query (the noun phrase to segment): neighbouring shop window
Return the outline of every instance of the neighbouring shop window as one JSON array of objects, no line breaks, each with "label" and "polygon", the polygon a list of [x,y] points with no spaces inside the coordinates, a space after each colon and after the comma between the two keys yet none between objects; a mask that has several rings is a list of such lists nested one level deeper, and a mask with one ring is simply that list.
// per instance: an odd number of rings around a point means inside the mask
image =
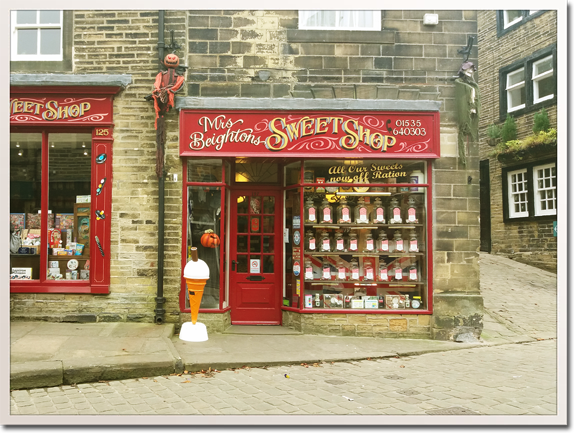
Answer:
[{"label": "neighbouring shop window", "polygon": [[11,47],[11,61],[61,61],[63,58],[63,12],[59,10],[20,10],[11,12],[11,26],[12,30]]},{"label": "neighbouring shop window", "polygon": [[503,169],[503,187],[506,189],[505,200],[507,219],[513,219],[552,216],[557,215],[557,186],[556,163],[551,162],[544,164],[532,164],[519,168]]},{"label": "neighbouring shop window", "polygon": [[[41,280],[41,268],[46,268],[45,280],[60,280],[70,282],[90,279],[91,160],[91,134],[61,133],[46,134],[48,140],[44,140],[41,133],[11,133],[10,138],[10,199],[11,229],[17,232],[21,241],[21,249],[11,251],[11,278]],[[41,219],[43,212],[48,212],[47,245],[41,245],[42,226]],[[47,206],[42,206],[42,194],[47,194]],[[42,156],[47,153],[48,165],[42,165]],[[41,262],[42,248],[46,253],[46,262]],[[43,180],[47,179],[47,185],[43,185]]]},{"label": "neighbouring shop window", "polygon": [[[223,273],[221,266],[221,258],[224,253],[224,247],[221,230],[222,204],[222,187],[209,185],[213,183],[221,183],[223,178],[223,163],[221,159],[187,159],[187,181],[205,183],[205,185],[193,185],[187,187],[187,236],[186,259],[191,260],[190,247],[196,247],[198,251],[198,257],[206,263],[210,270],[210,277],[205,286],[200,308],[207,309],[218,309],[220,305],[220,283]],[[189,309],[189,301],[186,290],[185,309]]]},{"label": "neighbouring shop window", "polygon": [[[294,246],[293,261],[301,259],[301,296],[302,308],[309,311],[324,311],[328,310],[367,311],[426,310],[430,308],[428,295],[431,282],[428,263],[432,256],[428,248],[428,194],[426,162],[409,160],[347,160],[306,161],[303,168],[300,256]],[[295,278],[295,290],[291,289],[292,303],[297,301],[297,282]]]},{"label": "neighbouring shop window", "polygon": [[538,109],[543,106],[556,103],[556,61],[555,46],[551,46],[513,64],[500,69],[500,114],[503,119],[509,113],[516,115]]},{"label": "neighbouring shop window", "polygon": [[304,30],[360,30],[381,31],[381,11],[363,10],[344,11],[334,10],[322,10],[320,11],[299,11],[299,29]]}]

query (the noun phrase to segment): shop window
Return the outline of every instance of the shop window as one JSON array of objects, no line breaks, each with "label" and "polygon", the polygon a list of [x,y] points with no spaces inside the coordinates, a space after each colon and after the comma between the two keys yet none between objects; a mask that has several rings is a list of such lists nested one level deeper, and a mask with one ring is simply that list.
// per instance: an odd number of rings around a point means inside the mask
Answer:
[{"label": "shop window", "polygon": [[381,31],[381,11],[358,10],[350,11],[326,10],[320,11],[299,11],[299,29],[304,30],[346,30]]},{"label": "shop window", "polygon": [[499,37],[518,27],[545,12],[542,10],[499,10],[497,13],[497,32]]},{"label": "shop window", "polygon": [[500,69],[500,118],[505,118],[508,113],[519,115],[556,102],[556,63],[555,46],[551,46],[513,64]]},{"label": "shop window", "polygon": [[556,163],[553,162],[544,164],[532,164],[519,168],[507,169],[503,169],[503,187],[506,191],[505,198],[506,215],[508,220],[512,220],[522,218],[534,218],[548,216],[555,216],[557,213],[557,186]]},{"label": "shop window", "polygon": [[[222,180],[226,174],[223,169],[224,165],[221,159],[188,159],[186,163],[187,167],[187,184],[193,183],[186,187],[187,197],[186,251],[185,258],[187,263],[191,258],[190,247],[197,248],[199,258],[206,262],[210,270],[210,277],[205,286],[200,308],[205,309],[219,309],[222,300],[221,284],[224,280],[224,272],[222,268],[222,256],[225,252],[221,227],[222,209]],[[189,310],[189,301],[187,290],[183,290],[184,297],[182,303],[183,309]],[[228,169],[227,163],[225,167],[227,173]]]},{"label": "shop window", "polygon": [[[27,279],[36,280],[42,284],[51,280],[60,280],[69,285],[60,290],[65,291],[68,286],[72,291],[75,284],[84,284],[90,281],[90,261],[92,245],[90,245],[92,134],[70,133],[10,133],[10,201],[11,227],[20,239],[20,248],[11,249],[11,276],[12,280]],[[48,214],[46,227],[42,219],[44,213]],[[48,236],[42,236],[44,230]]]},{"label": "shop window", "polygon": [[[303,182],[299,191],[291,190],[287,193],[285,225],[293,232],[293,252],[286,257],[300,268],[301,286],[299,291],[297,279],[287,274],[285,294],[290,305],[308,312],[367,311],[431,311],[430,287],[432,279],[428,263],[432,260],[427,215],[431,214],[428,189],[426,163],[422,161],[386,160],[348,160],[308,161],[303,163]],[[301,201],[294,199],[300,193]]]}]

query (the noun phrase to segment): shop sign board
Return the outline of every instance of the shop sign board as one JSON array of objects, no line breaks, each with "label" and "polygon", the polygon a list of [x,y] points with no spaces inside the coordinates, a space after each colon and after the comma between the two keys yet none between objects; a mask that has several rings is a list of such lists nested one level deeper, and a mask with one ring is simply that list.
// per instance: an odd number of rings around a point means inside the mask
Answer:
[{"label": "shop sign board", "polygon": [[311,155],[329,158],[345,157],[376,158],[394,157],[407,158],[438,158],[440,154],[439,112],[364,112],[248,111],[224,111],[180,110],[180,156],[278,156],[307,157]]},{"label": "shop sign board", "polygon": [[43,96],[16,95],[10,98],[10,123],[15,124],[34,124],[51,125],[55,124],[78,125],[110,124],[112,120],[112,99],[108,97],[97,97],[77,95],[71,96],[61,96],[51,95]]}]

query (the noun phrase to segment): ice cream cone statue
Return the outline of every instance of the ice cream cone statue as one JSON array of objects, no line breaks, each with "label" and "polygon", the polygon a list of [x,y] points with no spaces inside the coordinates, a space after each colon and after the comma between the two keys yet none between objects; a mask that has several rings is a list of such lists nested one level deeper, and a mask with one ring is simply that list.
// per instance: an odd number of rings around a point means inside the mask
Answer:
[{"label": "ice cream cone statue", "polygon": [[205,325],[201,323],[197,323],[197,319],[205,285],[209,277],[209,268],[203,260],[198,259],[197,248],[191,247],[191,259],[184,268],[184,276],[188,291],[191,316],[191,322],[187,322],[183,323],[180,333],[180,339],[193,342],[205,341],[208,339]]}]

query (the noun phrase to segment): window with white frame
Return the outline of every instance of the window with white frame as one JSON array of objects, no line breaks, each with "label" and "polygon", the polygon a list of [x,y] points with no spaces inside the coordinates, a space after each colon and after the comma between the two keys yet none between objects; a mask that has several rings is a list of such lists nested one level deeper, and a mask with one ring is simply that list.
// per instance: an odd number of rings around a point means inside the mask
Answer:
[{"label": "window with white frame", "polygon": [[509,211],[509,218],[525,217],[528,216],[528,200],[527,196],[528,190],[527,186],[526,169],[516,170],[517,171],[508,172],[508,189]]},{"label": "window with white frame", "polygon": [[533,98],[533,103],[536,103],[553,98],[554,94],[553,59],[552,55],[535,62],[532,65]]},{"label": "window with white frame", "polygon": [[63,12],[59,10],[19,10],[15,11],[11,11],[11,61],[59,61],[63,59]]},{"label": "window with white frame", "polygon": [[516,28],[544,13],[544,10],[499,10],[497,13],[497,35],[500,37],[507,33],[512,31]]},{"label": "window with white frame", "polygon": [[507,74],[507,84],[506,88],[507,96],[507,111],[510,112],[518,110],[525,107],[526,97],[525,80],[524,67]]},{"label": "window with white frame", "polygon": [[503,186],[506,191],[505,196],[506,218],[510,220],[522,218],[534,218],[552,216],[557,215],[557,184],[556,161],[541,163],[531,163],[519,168],[507,168],[503,169]]},{"label": "window with white frame", "polygon": [[352,30],[377,31],[381,31],[381,11],[359,10],[345,11],[329,10],[299,11],[299,29],[304,30]]},{"label": "window with white frame", "polygon": [[556,165],[553,163],[541,166],[537,166],[533,168],[534,183],[535,215],[556,215]]},{"label": "window with white frame", "polygon": [[537,51],[528,57],[503,67],[499,70],[500,90],[500,115],[502,121],[509,112],[518,115],[531,111],[537,110],[545,106],[555,104],[557,95],[556,58],[556,45],[554,44],[546,48]]}]

